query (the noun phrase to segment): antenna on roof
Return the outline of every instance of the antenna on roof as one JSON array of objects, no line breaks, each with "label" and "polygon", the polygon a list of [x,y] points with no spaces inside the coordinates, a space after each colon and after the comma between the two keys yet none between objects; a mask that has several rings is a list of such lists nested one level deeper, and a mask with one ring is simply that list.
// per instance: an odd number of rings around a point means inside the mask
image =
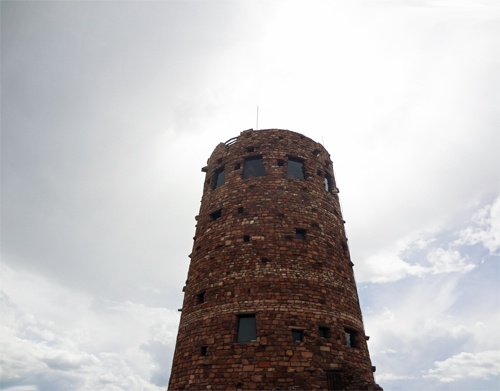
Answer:
[{"label": "antenna on roof", "polygon": [[256,130],[258,130],[258,118],[259,110],[259,106],[257,106],[257,115],[256,126]]}]

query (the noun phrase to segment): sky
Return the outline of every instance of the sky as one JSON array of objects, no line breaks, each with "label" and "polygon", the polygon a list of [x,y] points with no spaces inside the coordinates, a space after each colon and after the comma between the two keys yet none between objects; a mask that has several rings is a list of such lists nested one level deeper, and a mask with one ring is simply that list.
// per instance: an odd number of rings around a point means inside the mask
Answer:
[{"label": "sky", "polygon": [[202,169],[215,146],[247,129],[281,128],[299,132],[323,144],[331,154],[349,242],[376,381],[386,390],[500,390],[500,270],[499,3],[489,0],[205,1],[1,1],[1,254],[0,389],[12,391],[167,390],[192,241],[204,182]]}]

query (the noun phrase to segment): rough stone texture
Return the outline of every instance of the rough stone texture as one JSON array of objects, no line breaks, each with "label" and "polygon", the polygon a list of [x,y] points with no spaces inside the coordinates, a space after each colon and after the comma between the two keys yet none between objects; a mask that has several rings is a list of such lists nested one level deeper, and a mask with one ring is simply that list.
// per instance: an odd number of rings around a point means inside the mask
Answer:
[{"label": "rough stone texture", "polygon": [[[382,390],[374,382],[354,277],[329,154],[322,145],[298,133],[275,129],[254,131],[250,128],[231,142],[218,144],[203,170],[206,177],[188,276],[184,290],[185,294],[169,386],[170,390],[232,390],[243,389],[320,390],[333,389],[331,370],[346,390]],[[238,314],[256,314],[257,342],[237,343]],[[262,156],[266,176],[242,179],[245,157]],[[303,159],[305,180],[286,177],[288,157]],[[355,347],[346,346],[345,328],[355,332]],[[223,168],[225,172],[225,184],[214,190],[217,172]],[[293,342],[292,330],[303,330],[303,342]],[[296,238],[296,228],[306,229],[305,240]],[[319,327],[328,328],[326,338],[320,338]],[[221,218],[214,221],[210,215],[221,209]],[[325,189],[325,175],[330,177],[330,192]],[[199,292],[204,292],[203,303],[199,303]],[[206,356],[202,351],[206,346]]]}]

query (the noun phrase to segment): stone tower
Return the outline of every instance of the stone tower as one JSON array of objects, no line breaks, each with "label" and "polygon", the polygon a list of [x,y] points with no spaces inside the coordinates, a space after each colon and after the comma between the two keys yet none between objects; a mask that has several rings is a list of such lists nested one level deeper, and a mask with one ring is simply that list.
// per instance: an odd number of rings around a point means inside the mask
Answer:
[{"label": "stone tower", "polygon": [[330,156],[322,145],[298,133],[276,129],[254,131],[250,129],[230,140],[217,146],[202,171],[206,176],[189,271],[184,290],[185,294],[169,386],[172,390],[382,390],[374,381],[372,365],[370,361],[350,256]]}]

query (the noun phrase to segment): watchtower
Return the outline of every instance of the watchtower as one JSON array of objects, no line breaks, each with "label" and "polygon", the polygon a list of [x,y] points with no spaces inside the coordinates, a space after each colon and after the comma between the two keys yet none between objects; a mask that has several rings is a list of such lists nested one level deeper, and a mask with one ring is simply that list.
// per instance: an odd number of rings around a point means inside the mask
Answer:
[{"label": "watchtower", "polygon": [[203,170],[206,176],[187,281],[183,290],[185,294],[169,386],[169,390],[271,390],[381,390],[374,380],[358,298],[331,160],[323,146],[300,134],[286,130],[272,129],[254,131],[250,129],[225,143],[218,144]]}]

